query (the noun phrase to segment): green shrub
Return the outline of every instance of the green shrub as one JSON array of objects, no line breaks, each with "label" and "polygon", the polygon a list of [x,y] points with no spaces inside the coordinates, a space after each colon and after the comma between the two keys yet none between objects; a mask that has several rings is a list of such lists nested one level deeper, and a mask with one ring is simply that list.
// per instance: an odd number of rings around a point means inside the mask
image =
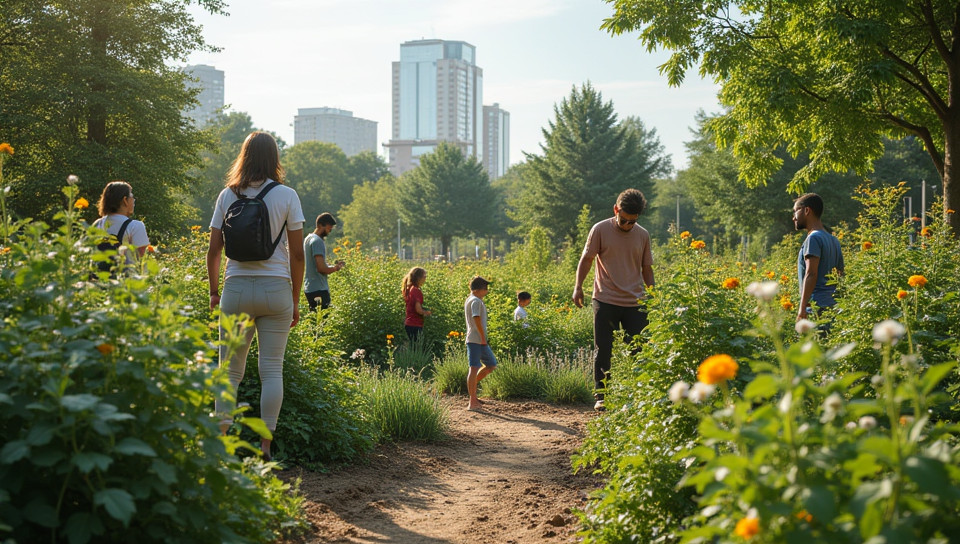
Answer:
[{"label": "green shrub", "polygon": [[[220,439],[218,425],[209,417],[213,395],[228,389],[225,373],[214,372],[209,358],[214,348],[206,339],[206,327],[190,318],[180,304],[177,290],[146,275],[88,284],[90,241],[73,211],[56,216],[65,222],[56,232],[35,221],[13,224],[0,256],[0,312],[5,317],[0,339],[0,432],[5,439],[0,454],[0,539],[24,542],[269,542],[300,526],[300,498],[253,460],[243,465],[231,453],[242,444],[232,438]],[[75,188],[66,189],[70,205],[75,201]],[[148,258],[147,269],[154,274],[158,267]]]},{"label": "green shrub", "polygon": [[390,354],[391,359],[390,366],[393,368],[404,372],[409,371],[413,374],[427,379],[432,371],[431,367],[434,356],[431,348],[422,335],[417,341],[411,342],[405,342]]},{"label": "green shrub", "polygon": [[382,436],[394,440],[413,440],[430,441],[444,438],[448,425],[448,413],[437,395],[431,392],[429,385],[419,379],[409,371],[390,370],[383,372],[369,370],[361,374],[361,388],[366,398],[366,408],[372,421]]}]

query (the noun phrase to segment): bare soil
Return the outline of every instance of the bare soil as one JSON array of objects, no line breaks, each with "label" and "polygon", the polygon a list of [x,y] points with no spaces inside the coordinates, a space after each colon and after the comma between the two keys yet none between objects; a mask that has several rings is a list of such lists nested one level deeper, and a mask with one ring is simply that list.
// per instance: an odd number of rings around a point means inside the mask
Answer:
[{"label": "bare soil", "polygon": [[312,532],[298,542],[397,543],[404,544],[574,542],[578,521],[572,510],[583,508],[588,494],[600,484],[597,478],[584,472],[572,474],[570,457],[582,440],[588,420],[596,416],[590,406],[562,407],[537,402],[485,400],[482,412],[466,412],[466,397],[445,399],[450,412],[450,439],[436,443],[400,443],[380,446],[364,464],[343,467],[326,474],[295,468],[283,472],[284,479],[299,479]]}]

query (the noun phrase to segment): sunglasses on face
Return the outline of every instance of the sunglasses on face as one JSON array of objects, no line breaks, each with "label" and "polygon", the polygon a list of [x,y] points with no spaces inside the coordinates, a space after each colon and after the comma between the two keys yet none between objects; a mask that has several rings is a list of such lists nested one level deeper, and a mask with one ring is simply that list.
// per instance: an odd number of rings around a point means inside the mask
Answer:
[{"label": "sunglasses on face", "polygon": [[625,226],[629,226],[637,223],[637,219],[636,219],[631,220],[625,219],[618,215],[617,218],[618,224]]}]

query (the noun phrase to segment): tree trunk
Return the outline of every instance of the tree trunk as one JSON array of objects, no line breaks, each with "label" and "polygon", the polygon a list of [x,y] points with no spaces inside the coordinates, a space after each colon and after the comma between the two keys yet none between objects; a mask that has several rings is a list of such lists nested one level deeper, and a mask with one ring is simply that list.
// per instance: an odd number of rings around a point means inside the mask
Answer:
[{"label": "tree trunk", "polygon": [[[955,236],[960,237],[960,121],[945,129],[944,160],[944,166],[942,180],[945,211],[946,215],[945,219],[952,229]],[[955,213],[948,213],[951,209]]]},{"label": "tree trunk", "polygon": [[448,234],[442,234],[440,239],[441,241],[441,252],[443,256],[447,258],[450,245],[452,241],[452,235]]}]

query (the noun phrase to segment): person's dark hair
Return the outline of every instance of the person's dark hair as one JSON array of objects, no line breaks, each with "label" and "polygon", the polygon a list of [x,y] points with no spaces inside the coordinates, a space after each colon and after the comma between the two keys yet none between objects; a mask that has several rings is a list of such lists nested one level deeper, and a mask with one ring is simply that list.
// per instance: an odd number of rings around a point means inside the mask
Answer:
[{"label": "person's dark hair", "polygon": [[123,181],[112,181],[105,186],[98,203],[98,211],[101,217],[118,212],[122,203],[124,198],[132,194],[132,189],[130,185]]},{"label": "person's dark hair", "polygon": [[256,131],[248,135],[243,144],[227,175],[226,186],[238,194],[253,183],[260,182],[270,179],[283,183],[285,175],[284,168],[280,165],[278,145],[273,136],[266,132]]},{"label": "person's dark hair", "polygon": [[318,228],[322,226],[333,226],[337,225],[335,218],[329,212],[324,212],[317,216],[316,221],[316,227]]},{"label": "person's dark hair", "polygon": [[487,280],[480,276],[476,276],[471,279],[470,286],[470,290],[475,290],[487,288],[490,282]]},{"label": "person's dark hair", "polygon": [[794,209],[798,205],[805,207],[809,207],[817,218],[821,217],[824,207],[822,198],[817,193],[807,193],[798,197],[794,204]]},{"label": "person's dark hair", "polygon": [[641,215],[647,207],[647,202],[642,192],[636,189],[627,189],[620,193],[616,202],[617,207],[624,213],[632,215]]},{"label": "person's dark hair", "polygon": [[517,298],[518,302],[520,301],[529,300],[532,298],[531,294],[525,291],[521,291],[517,293]]}]

